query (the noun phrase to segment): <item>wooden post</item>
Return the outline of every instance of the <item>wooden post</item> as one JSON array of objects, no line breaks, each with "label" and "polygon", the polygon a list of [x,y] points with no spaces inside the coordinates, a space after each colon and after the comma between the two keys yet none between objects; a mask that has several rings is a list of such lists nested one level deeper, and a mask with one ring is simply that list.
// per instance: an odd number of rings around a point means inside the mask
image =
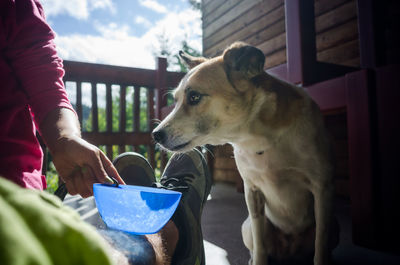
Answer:
[{"label": "wooden post", "polygon": [[[112,121],[113,123],[112,116],[112,95],[111,84],[106,84],[106,127],[107,125],[106,131],[109,133],[113,132],[112,131]],[[106,148],[106,152],[107,156],[111,161],[113,158],[112,145],[107,145]]]},{"label": "wooden post", "polygon": [[286,0],[285,3],[286,29],[287,73],[288,81],[295,83],[310,83],[313,75],[313,71],[316,61],[315,23],[314,6],[314,0]]},{"label": "wooden post", "polygon": [[[147,122],[148,122],[147,126],[149,133],[151,133],[154,127],[154,119],[155,115],[154,104],[154,89],[148,89],[147,98],[147,112],[148,116],[147,117]],[[150,165],[154,168],[156,167],[155,154],[155,149],[154,144],[150,144],[152,145],[148,145],[148,158]]]},{"label": "wooden post", "polygon": [[[120,103],[119,110],[120,110],[119,117],[119,131],[120,133],[124,133],[126,129],[126,86],[122,85],[120,85]],[[125,145],[119,145],[119,152],[120,154],[124,152],[125,152]]]},{"label": "wooden post", "polygon": [[349,163],[350,185],[352,224],[353,242],[365,247],[376,248],[377,236],[377,219],[376,208],[374,202],[374,195],[376,187],[376,180],[374,176],[376,172],[377,162],[376,141],[373,129],[374,122],[372,119],[374,111],[371,107],[372,98],[374,97],[374,92],[375,86],[373,86],[372,73],[366,70],[353,73],[346,75],[348,137]]},{"label": "wooden post", "polygon": [[385,20],[379,16],[380,11],[385,5],[374,0],[358,0],[357,3],[358,19],[358,23],[360,50],[360,62],[362,68],[374,68],[383,65],[385,61],[384,57],[385,47],[379,47],[383,45],[385,38],[385,30],[381,29],[380,25]]},{"label": "wooden post", "polygon": [[[162,118],[162,108],[167,106],[167,99],[166,92],[167,94],[166,78],[166,74],[167,62],[166,58],[159,58],[161,57],[157,58],[156,81],[156,118],[159,120],[163,119]],[[160,167],[161,172],[163,171],[166,165],[167,161],[167,157],[165,152],[161,150],[160,149],[161,169]]]},{"label": "wooden post", "polygon": [[156,117],[157,119],[161,119],[161,109],[167,105],[167,99],[166,94],[167,90],[166,83],[166,74],[167,62],[166,58],[162,57],[158,57],[157,59],[156,78],[156,86],[155,84],[156,92]]},{"label": "wooden post", "polygon": [[94,132],[98,132],[98,113],[97,94],[97,84],[94,82],[91,83],[92,97],[92,131]]},{"label": "wooden post", "polygon": [[83,127],[82,120],[82,83],[79,79],[77,82],[76,80],[76,90],[77,88],[76,95],[76,111],[78,115],[79,122]]},{"label": "wooden post", "polygon": [[[286,0],[285,5],[287,60],[287,71],[286,76],[279,72],[280,76],[286,77],[289,82],[297,84],[307,85],[337,77],[356,70],[356,68],[344,66],[322,62],[318,62],[316,56],[316,40],[315,23],[314,0]],[[279,68],[275,70],[280,70]]]}]

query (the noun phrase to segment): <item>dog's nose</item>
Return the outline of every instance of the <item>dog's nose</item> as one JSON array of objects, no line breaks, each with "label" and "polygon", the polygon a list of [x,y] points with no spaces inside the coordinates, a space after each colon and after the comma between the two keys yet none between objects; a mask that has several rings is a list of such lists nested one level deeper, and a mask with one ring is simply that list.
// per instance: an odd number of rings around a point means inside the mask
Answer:
[{"label": "dog's nose", "polygon": [[164,130],[159,130],[157,131],[153,131],[152,136],[153,134],[153,137],[156,142],[161,144],[165,142],[166,138],[166,134]]}]

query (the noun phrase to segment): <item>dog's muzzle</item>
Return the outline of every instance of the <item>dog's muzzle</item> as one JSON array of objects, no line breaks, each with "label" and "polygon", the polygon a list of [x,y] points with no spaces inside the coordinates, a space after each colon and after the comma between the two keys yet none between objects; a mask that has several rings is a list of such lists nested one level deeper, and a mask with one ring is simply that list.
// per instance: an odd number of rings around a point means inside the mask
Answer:
[{"label": "dog's muzzle", "polygon": [[161,129],[162,130],[153,131],[152,134],[153,138],[157,143],[161,144],[165,143],[166,139],[167,139],[167,135],[165,131]]}]

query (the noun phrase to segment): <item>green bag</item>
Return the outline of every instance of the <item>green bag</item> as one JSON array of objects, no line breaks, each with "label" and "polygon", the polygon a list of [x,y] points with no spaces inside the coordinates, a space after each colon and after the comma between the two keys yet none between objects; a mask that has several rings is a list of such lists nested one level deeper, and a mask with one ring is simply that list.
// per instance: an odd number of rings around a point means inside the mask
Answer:
[{"label": "green bag", "polygon": [[35,264],[42,265],[85,264],[108,265],[112,263],[107,252],[107,244],[94,228],[82,221],[77,213],[70,208],[63,205],[61,201],[55,196],[45,192],[33,190],[24,189],[1,177],[0,179],[0,264],[14,265]]}]

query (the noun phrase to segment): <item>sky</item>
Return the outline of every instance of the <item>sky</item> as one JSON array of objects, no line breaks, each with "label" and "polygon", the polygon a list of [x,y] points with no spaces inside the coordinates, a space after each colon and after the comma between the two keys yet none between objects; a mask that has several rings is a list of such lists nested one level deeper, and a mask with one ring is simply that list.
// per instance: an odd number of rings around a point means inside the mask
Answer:
[{"label": "sky", "polygon": [[[180,50],[182,41],[186,40],[190,46],[201,52],[202,48],[201,35],[201,14],[190,6],[189,0],[41,0],[45,13],[47,21],[56,33],[56,43],[59,56],[65,60],[70,60],[151,69],[155,69],[155,55],[160,53],[160,36],[168,40],[168,49],[174,54]],[[179,70],[174,68],[169,67],[170,70]]]}]

